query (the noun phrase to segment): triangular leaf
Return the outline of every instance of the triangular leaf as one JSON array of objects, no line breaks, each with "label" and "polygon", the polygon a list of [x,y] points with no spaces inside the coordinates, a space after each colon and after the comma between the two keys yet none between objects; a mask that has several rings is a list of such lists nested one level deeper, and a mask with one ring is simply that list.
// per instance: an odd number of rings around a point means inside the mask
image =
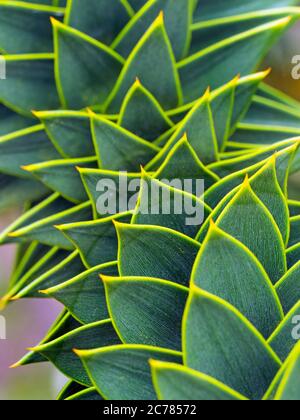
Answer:
[{"label": "triangular leaf", "polygon": [[93,351],[76,351],[80,357],[94,384],[100,393],[105,399],[116,400],[155,400],[156,398],[151,379],[151,375],[149,363],[149,359],[156,359],[178,363],[182,362],[180,353],[154,347],[142,346],[123,345],[119,346],[108,347]]},{"label": "triangular leaf", "polygon": [[66,223],[76,222],[86,220],[92,218],[90,204],[89,202],[72,208],[69,210],[58,213],[27,226],[10,234],[13,238],[17,238],[21,240],[37,240],[42,243],[51,246],[58,246],[64,249],[70,250],[74,249],[69,240],[64,237],[61,232],[56,229],[55,225]]},{"label": "triangular leaf", "polygon": [[192,17],[192,2],[189,0],[152,0],[147,2],[147,5],[137,13],[112,44],[112,47],[118,51],[122,56],[128,56],[136,44],[160,12],[162,11],[164,14],[166,29],[168,35],[176,58],[179,59],[183,58],[186,54],[190,43],[190,28]]},{"label": "triangular leaf", "polygon": [[44,291],[43,292],[61,302],[70,312],[77,319],[82,323],[87,324],[103,320],[109,317],[105,297],[104,287],[98,276],[101,275],[117,275],[117,263],[109,263],[107,264],[101,265],[82,273],[64,283],[61,283],[57,286]]},{"label": "triangular leaf", "polygon": [[[182,61],[178,64],[178,68],[183,88],[185,102],[192,101],[210,85],[214,89],[237,75],[236,61],[240,63],[239,68],[240,74],[243,76],[254,71],[267,51],[277,38],[287,27],[291,21],[291,17],[278,20],[256,27],[248,31],[240,33],[217,43]],[[243,55],[243,60],[240,59]]]},{"label": "triangular leaf", "polygon": [[233,307],[224,301],[199,289],[195,288],[192,292],[186,309],[183,334],[184,360],[187,366],[211,376],[251,399],[258,400],[262,398],[272,380],[281,366],[279,359],[251,324]]},{"label": "triangular leaf", "polygon": [[132,216],[131,213],[125,213],[90,222],[85,222],[73,223],[59,226],[60,231],[69,239],[79,251],[84,264],[88,268],[114,261],[117,259],[118,246],[117,235],[115,230],[114,223],[119,220],[126,222],[130,221]]},{"label": "triangular leaf", "polygon": [[60,104],[55,85],[54,74],[54,58],[53,54],[30,54],[26,55],[15,55],[5,56],[6,66],[6,71],[10,76],[0,82],[0,99],[3,104],[14,111],[26,116],[31,116],[31,110],[55,109],[59,108]]},{"label": "triangular leaf", "polygon": [[95,155],[90,127],[90,119],[88,114],[83,112],[65,111],[46,111],[34,113],[41,120],[50,139],[62,156],[68,158],[75,158],[91,156]]},{"label": "triangular leaf", "polygon": [[21,166],[29,165],[33,163],[46,161],[50,159],[54,160],[60,158],[60,155],[49,140],[41,125],[35,126],[21,130],[2,137],[0,137],[0,167],[1,171],[10,175],[20,176],[24,178],[28,177],[28,173],[21,168]]},{"label": "triangular leaf", "polygon": [[189,285],[190,276],[194,260],[200,248],[200,244],[184,235],[166,228],[150,226],[116,224],[119,241],[119,271],[121,276],[126,277],[137,276],[155,278],[160,278],[172,281],[185,286]]},{"label": "triangular leaf", "polygon": [[106,104],[106,108],[112,113],[118,112],[122,102],[128,90],[138,77],[141,82],[156,98],[165,109],[170,109],[177,106],[181,101],[181,88],[171,45],[166,32],[162,14],[150,28],[136,45],[126,62],[118,81]]},{"label": "triangular leaf", "polygon": [[299,257],[297,262],[285,275],[276,285],[276,289],[286,314],[287,314],[300,299],[300,283],[299,285],[300,264]]},{"label": "triangular leaf", "polygon": [[192,282],[201,289],[220,297],[230,303],[240,311],[260,332],[267,339],[278,325],[283,318],[283,311],[272,284],[264,269],[255,257],[244,245],[222,231],[214,225],[212,225],[195,263],[192,275]]},{"label": "triangular leaf", "polygon": [[246,400],[246,398],[236,392],[218,381],[208,376],[183,366],[165,362],[153,361],[151,362],[153,381],[158,396],[160,400],[181,401],[229,401]]},{"label": "triangular leaf", "polygon": [[66,26],[53,19],[52,22],[54,29],[55,61],[55,67],[57,86],[62,104],[66,108],[80,109],[86,106],[90,106],[104,103],[113,87],[118,77],[124,63],[122,58],[110,48],[77,30]]},{"label": "triangular leaf", "polygon": [[162,150],[147,167],[148,170],[157,169],[163,162],[170,151],[182,137],[186,134],[189,142],[195,151],[200,160],[205,164],[209,164],[218,160],[218,146],[211,109],[210,104],[210,94],[208,90],[205,95],[198,101],[196,103],[187,115],[177,127],[175,132]]},{"label": "triangular leaf", "polygon": [[82,7],[82,3],[81,0],[72,0],[67,3],[65,20],[65,24],[77,29],[106,44],[109,45],[115,38],[128,21],[132,12],[127,0],[90,0],[85,3],[85,7]]},{"label": "triangular leaf", "polygon": [[285,361],[299,340],[300,338],[299,333],[300,329],[298,325],[300,321],[300,300],[291,310],[269,339],[268,341],[270,345],[283,362]]},{"label": "triangular leaf", "polygon": [[170,282],[162,280],[148,278],[126,277],[116,278],[110,277],[102,276],[105,285],[106,293],[110,315],[116,330],[124,343],[131,344],[140,344],[156,346],[174,350],[181,351],[181,326],[183,314],[188,294],[188,289]]},{"label": "triangular leaf", "polygon": [[137,80],[127,94],[123,102],[118,123],[124,128],[142,138],[152,141],[156,140],[162,134],[173,126],[172,121],[167,116],[164,111],[151,93]]},{"label": "triangular leaf", "polygon": [[144,165],[156,155],[160,149],[151,143],[140,138],[110,121],[98,116],[92,114],[92,134],[100,168],[105,169],[126,171],[133,172],[139,170],[140,165]]},{"label": "triangular leaf", "polygon": [[[174,181],[164,180],[161,182],[143,172],[141,183],[141,188],[137,206],[132,221],[133,224],[146,225],[153,225],[165,227],[182,233],[194,239],[201,225],[210,213],[210,209],[206,206],[204,202],[199,199],[188,192],[183,191],[188,188],[178,179]],[[199,190],[204,187],[202,183]]]},{"label": "triangular leaf", "polygon": [[34,348],[32,350],[41,354],[51,361],[62,373],[80,384],[87,386],[91,386],[90,380],[79,358],[74,354],[73,350],[74,348],[81,349],[88,347],[92,349],[105,346],[116,345],[120,343],[120,341],[114,330],[110,320],[107,320],[96,323],[87,325],[79,328],[55,340]]},{"label": "triangular leaf", "polygon": [[240,241],[250,249],[262,264],[270,277],[273,284],[277,281],[285,274],[287,267],[285,253],[285,247],[279,230],[268,210],[258,198],[253,191],[247,179],[241,189],[224,210],[217,221],[217,225],[223,230]]},{"label": "triangular leaf", "polygon": [[77,166],[96,167],[96,158],[82,158],[84,159],[62,160],[51,161],[40,164],[35,164],[25,167],[24,169],[29,172],[49,188],[60,193],[65,198],[73,202],[78,203],[86,201],[88,198],[85,188],[82,184],[80,176],[77,170]]},{"label": "triangular leaf", "polygon": [[197,180],[204,180],[205,191],[220,179],[204,165],[199,159],[193,148],[190,145],[185,135],[171,150],[164,162],[155,174],[155,178],[162,180],[163,179],[178,179],[184,182],[184,180],[193,180],[193,195],[198,195],[194,184]]},{"label": "triangular leaf", "polygon": [[300,376],[300,345],[298,344],[293,352],[290,357],[287,367],[277,391],[275,398],[275,400],[288,401],[296,401],[300,399],[300,392],[299,394],[300,384],[299,380]]}]

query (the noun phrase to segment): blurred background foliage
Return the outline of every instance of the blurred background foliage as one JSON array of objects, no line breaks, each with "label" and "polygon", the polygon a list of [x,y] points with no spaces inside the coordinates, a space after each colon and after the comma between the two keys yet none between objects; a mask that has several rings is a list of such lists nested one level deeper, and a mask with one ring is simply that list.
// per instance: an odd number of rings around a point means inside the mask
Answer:
[{"label": "blurred background foliage", "polygon": [[[271,51],[265,61],[263,68],[270,67],[272,71],[267,81],[271,85],[280,89],[292,97],[300,101],[300,80],[296,80],[292,78],[292,70],[295,65],[292,62],[293,57],[300,55],[300,23],[298,23],[288,32],[285,35]],[[300,174],[294,174],[290,180],[290,198],[296,199],[300,199]]]},{"label": "blurred background foliage", "polygon": [[[9,366],[23,356],[27,348],[38,343],[52,323],[61,309],[56,302],[42,300],[18,301],[7,308],[3,314],[7,321],[7,341],[0,341],[0,400],[28,400],[51,399],[55,398],[59,390],[66,380],[49,364],[43,364],[15,369],[9,369]],[[263,70],[271,66],[272,72],[267,81],[272,85],[279,88],[300,101],[300,80],[293,80],[291,73],[293,67],[292,60],[293,56],[300,54],[300,22],[285,35],[268,56],[262,66]],[[4,294],[13,264],[15,248],[9,246],[0,248],[0,295]],[[290,196],[300,199],[300,173],[291,179],[290,190]],[[17,210],[13,209],[8,213],[0,217],[0,231],[11,221],[15,219]]]}]

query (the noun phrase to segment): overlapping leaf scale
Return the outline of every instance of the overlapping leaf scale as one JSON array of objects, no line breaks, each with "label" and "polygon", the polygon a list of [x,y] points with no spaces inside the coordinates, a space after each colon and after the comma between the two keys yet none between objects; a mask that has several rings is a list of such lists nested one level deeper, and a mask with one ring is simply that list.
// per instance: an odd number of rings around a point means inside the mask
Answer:
[{"label": "overlapping leaf scale", "polygon": [[237,401],[246,400],[246,398],[231,389],[213,378],[183,366],[172,363],[153,361],[151,363],[153,380],[157,395],[160,400],[168,400],[172,401],[177,400],[185,400],[189,401],[193,400],[210,401]]},{"label": "overlapping leaf scale", "polygon": [[[55,340],[61,336],[63,336],[68,333],[81,327],[82,325],[77,321],[64,309],[59,315],[52,325],[42,341],[37,345],[43,345],[47,343]],[[16,363],[12,367],[16,368],[20,366],[25,366],[37,363],[42,363],[47,361],[47,358],[41,354],[32,350],[31,350]],[[76,385],[80,386],[77,382]]]},{"label": "overlapping leaf scale", "polygon": [[[214,18],[206,20],[201,18],[205,16],[205,9],[211,8],[206,4],[201,5],[201,15],[195,16],[195,20],[192,26],[192,39],[190,52],[193,53],[212,45],[229,37],[256,27],[256,26],[270,22],[275,19],[282,18],[289,16],[293,16],[297,17],[300,11],[296,8],[290,7],[283,7],[298,2],[286,1],[286,5],[282,1],[281,7],[270,9],[262,7],[263,10],[247,10],[248,4],[242,11],[243,5],[231,9],[231,10],[235,9],[235,14],[229,15],[217,16],[218,11]],[[214,2],[214,8],[218,2]],[[223,7],[222,13],[226,13]],[[241,7],[240,11],[237,9]]]},{"label": "overlapping leaf scale", "polygon": [[273,283],[277,281],[286,273],[287,267],[284,243],[278,227],[277,227],[271,214],[267,208],[259,199],[252,189],[247,179],[238,193],[223,211],[217,220],[217,226],[224,230],[243,243],[250,249],[262,264],[269,275]]},{"label": "overlapping leaf scale", "polygon": [[299,342],[298,342],[281,368],[271,384],[265,395],[263,399],[266,400],[282,400],[286,401],[291,400],[299,400]]},{"label": "overlapping leaf scale", "polygon": [[[225,176],[219,181],[205,191],[204,198],[207,204],[213,208],[216,208],[219,203],[223,198],[225,196],[242,183],[246,175],[253,176],[265,166],[269,166],[268,159],[265,159],[265,155],[261,156],[259,151],[256,154],[252,154],[252,158],[250,160],[247,156],[242,159],[238,158],[231,160],[231,163],[237,163],[240,165],[240,169],[237,168],[232,174]],[[287,196],[288,178],[292,162],[298,147],[297,143],[292,142],[290,146],[283,149],[276,154],[276,178],[285,196]],[[255,158],[258,154],[262,157],[261,161],[256,162]],[[269,154],[275,153],[273,147]],[[273,157],[270,159],[274,159],[274,155]],[[251,177],[250,182],[251,184]]]},{"label": "overlapping leaf scale", "polygon": [[215,378],[250,399],[262,399],[269,385],[280,368],[281,364],[278,358],[262,337],[234,307],[216,297],[196,288],[192,290],[186,309],[183,334],[183,344],[184,364],[193,369],[197,370]]},{"label": "overlapping leaf scale", "polygon": [[83,32],[107,45],[111,44],[115,38],[128,22],[132,16],[133,12],[128,1],[126,0],[89,0],[83,9],[81,0],[71,0],[67,2],[67,7],[64,20],[65,24]]},{"label": "overlapping leaf scale", "polygon": [[77,248],[81,256],[83,262],[86,267],[90,268],[117,260],[118,252],[118,246],[117,233],[115,227],[116,223],[125,222],[129,223],[132,217],[132,212],[126,212],[112,216],[106,217],[93,221],[74,223],[70,223],[58,226],[57,227],[59,231],[66,239],[70,243]]},{"label": "overlapping leaf scale", "polygon": [[277,292],[281,300],[283,307],[286,313],[291,310],[291,309],[300,299],[299,276],[300,264],[299,257],[298,262],[290,268],[286,275],[281,278],[276,285]]},{"label": "overlapping leaf scale", "polygon": [[108,311],[105,297],[104,284],[99,280],[99,275],[113,276],[118,274],[117,262],[113,262],[98,266],[86,271],[67,281],[43,291],[46,295],[54,298],[64,305],[76,319],[85,324],[96,322],[108,318]]},{"label": "overlapping leaf scale", "polygon": [[25,276],[12,288],[6,297],[10,297],[10,299],[14,301],[23,298],[41,297],[41,290],[49,287],[53,287],[67,280],[71,277],[76,275],[85,269],[77,251],[69,253],[59,251],[49,258],[45,258],[44,264],[35,268],[34,272],[29,279]]},{"label": "overlapping leaf scale", "polygon": [[92,212],[90,202],[87,202],[68,209],[39,220],[25,226],[9,234],[11,237],[16,238],[21,241],[38,241],[43,244],[50,246],[54,246],[69,250],[74,250],[73,246],[55,226],[56,225],[87,220],[91,220],[92,216]]},{"label": "overlapping leaf scale", "polygon": [[234,306],[252,322],[265,338],[268,338],[283,318],[283,311],[278,297],[269,278],[263,268],[253,255],[244,245],[225,233],[214,225],[212,225],[194,265],[192,276],[192,283],[199,287],[222,298]]},{"label": "overlapping leaf scale", "polygon": [[75,351],[80,357],[96,388],[105,399],[114,400],[156,400],[156,394],[153,387],[149,363],[149,359],[156,359],[169,362],[181,363],[182,359],[182,353],[150,346],[134,345],[122,345],[103,348],[92,351]]},{"label": "overlapping leaf scale", "polygon": [[145,173],[143,173],[141,181],[141,187],[137,206],[132,221],[133,224],[144,225],[155,225],[164,227],[175,230],[194,239],[200,227],[207,218],[212,210],[202,201],[195,196],[188,192],[182,191],[180,188],[184,189],[180,181],[176,186],[176,182],[172,185],[167,185],[168,180],[159,181]]},{"label": "overlapping leaf scale", "polygon": [[149,345],[181,351],[181,327],[183,314],[188,295],[188,289],[172,282],[157,279],[138,277],[110,277],[102,276],[105,286],[108,305],[110,316],[113,321],[116,330],[123,342],[129,344],[138,344]]},{"label": "overlapping leaf scale", "polygon": [[[105,102],[119,75],[124,63],[122,57],[103,44],[74,29],[62,24],[56,20],[52,20],[54,31],[55,57],[55,63],[56,83],[62,105],[73,109],[78,109],[97,104],[101,104]],[[77,51],[80,51],[81,58],[79,61]],[[69,77],[71,72],[75,75],[71,78]]]},{"label": "overlapping leaf scale", "polygon": [[248,113],[245,117],[237,126],[237,130],[231,137],[230,141],[237,142],[246,146],[265,145],[271,144],[275,142],[279,142],[289,138],[299,137],[299,110],[285,104],[280,103],[278,100],[270,99],[259,96],[255,96]]},{"label": "overlapping leaf scale", "polygon": [[195,13],[195,21],[207,21],[215,19],[219,17],[226,17],[233,16],[241,14],[248,12],[266,9],[275,9],[279,7],[290,6],[297,4],[296,0],[276,0],[278,1],[265,0],[259,1],[255,0],[250,3],[242,2],[244,3],[239,2],[238,0],[234,0],[228,4],[224,5],[221,0],[217,0],[211,3],[202,2],[200,0],[197,5]]},{"label": "overlapping leaf scale", "polygon": [[284,362],[288,356],[295,346],[298,340],[299,332],[299,327],[298,327],[300,316],[300,300],[298,300],[298,303],[291,309],[282,322],[274,332],[271,336],[268,341],[271,346],[277,354],[281,359]]},{"label": "overlapping leaf scale", "polygon": [[136,225],[119,224],[116,225],[119,242],[119,253],[118,258],[120,275],[127,277],[138,276],[169,280],[184,286],[188,286],[193,263],[200,247],[199,243],[183,234],[167,228],[158,226]]},{"label": "overlapping leaf scale", "polygon": [[[235,63],[238,57],[244,56],[239,69],[242,76],[253,72],[265,54],[265,52],[291,23],[291,17],[287,17],[261,25],[223,40],[213,45],[208,47],[193,55],[179,62],[177,66],[183,88],[183,94],[185,102],[193,101],[206,88],[208,84],[214,89],[218,87],[236,75],[236,67]],[[209,82],[207,77],[209,71]]]},{"label": "overlapping leaf scale", "polygon": [[[0,35],[0,52],[6,54],[48,53],[53,51],[52,29],[50,21],[50,17],[54,17],[62,21],[64,14],[64,9],[52,6],[27,4],[24,2],[2,1],[0,5],[1,24]],[[50,5],[52,2],[48,2]]]},{"label": "overlapping leaf scale", "polygon": [[74,381],[70,380],[71,381],[68,381],[63,389],[62,389],[57,398],[57,400],[62,401],[60,400],[65,400],[69,398],[71,398],[75,395],[82,392],[86,392],[87,389],[90,389],[79,384]]},{"label": "overlapping leaf scale", "polygon": [[180,82],[173,52],[165,27],[163,16],[161,13],[151,26],[136,45],[126,61],[118,80],[105,105],[104,109],[111,113],[115,113],[119,110],[126,93],[137,77],[141,80],[142,84],[153,94],[165,109],[171,109],[176,107],[182,102],[182,95]]},{"label": "overlapping leaf scale", "polygon": [[85,386],[91,386],[91,382],[79,358],[74,354],[73,349],[75,348],[79,349],[87,347],[90,348],[95,348],[104,347],[112,345],[117,345],[120,341],[113,328],[110,320],[105,320],[99,322],[82,326],[54,340],[41,345],[32,349],[34,352],[38,352],[49,360],[62,372],[68,377]]}]

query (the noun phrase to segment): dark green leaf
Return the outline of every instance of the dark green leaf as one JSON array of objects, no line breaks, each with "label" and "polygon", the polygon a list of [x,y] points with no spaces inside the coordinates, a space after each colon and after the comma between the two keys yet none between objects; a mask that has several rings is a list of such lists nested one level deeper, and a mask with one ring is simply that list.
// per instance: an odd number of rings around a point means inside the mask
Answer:
[{"label": "dark green leaf", "polygon": [[59,226],[60,231],[70,240],[79,251],[84,264],[88,268],[95,267],[95,266],[117,260],[118,245],[117,236],[114,224],[115,222],[120,220],[125,222],[129,222],[133,214],[129,213],[118,214],[118,215],[105,218],[96,221],[88,222],[71,223],[65,225]]},{"label": "dark green leaf", "polygon": [[192,291],[186,310],[183,333],[184,361],[187,366],[211,376],[251,399],[258,400],[262,398],[272,380],[281,366],[279,359],[257,331],[236,309],[224,301],[195,287]]},{"label": "dark green leaf", "polygon": [[9,76],[5,80],[1,80],[0,87],[0,101],[9,108],[23,115],[30,117],[33,110],[56,109],[60,106],[55,84],[54,75],[54,56],[51,54],[33,54],[29,55],[17,55],[5,56],[6,64],[6,71]]},{"label": "dark green leaf", "polygon": [[300,326],[299,328],[300,320],[300,300],[290,311],[282,322],[274,332],[268,341],[270,345],[283,362],[285,361],[299,340]]},{"label": "dark green leaf", "polygon": [[168,118],[164,111],[151,93],[147,89],[143,87],[139,80],[137,80],[127,94],[123,102],[118,123],[124,128],[140,137],[148,140],[149,141],[154,141],[166,131],[172,127],[173,125],[172,121]]},{"label": "dark green leaf", "polygon": [[78,275],[65,283],[61,283],[57,286],[44,291],[48,295],[60,301],[70,312],[77,319],[82,323],[87,324],[108,318],[108,312],[106,303],[104,287],[99,277],[99,275],[113,276],[118,274],[117,263],[113,262],[95,267]]},{"label": "dark green leaf", "polygon": [[[182,233],[194,239],[200,226],[210,213],[210,209],[206,206],[204,202],[187,192],[182,190],[188,186],[183,184],[180,180],[171,181],[167,180],[159,181],[143,172],[141,187],[138,203],[135,213],[132,220],[132,224],[147,225],[153,225],[165,227]],[[199,196],[202,192],[200,187]],[[204,187],[201,183],[203,189]]]},{"label": "dark green leaf", "polygon": [[0,170],[8,175],[17,176],[25,178],[30,176],[21,167],[38,162],[43,162],[49,160],[55,160],[61,157],[48,138],[41,125],[38,125],[33,127],[28,128],[0,137]]},{"label": "dark green leaf", "polygon": [[170,180],[174,179],[178,179],[184,182],[184,180],[193,180],[193,194],[199,197],[199,190],[197,193],[194,183],[198,180],[204,180],[204,185],[206,190],[218,181],[219,179],[216,175],[203,165],[194,150],[189,143],[185,135],[174,147],[169,154],[162,165],[155,174],[155,178],[162,180],[166,179]]},{"label": "dark green leaf", "polygon": [[[188,102],[195,100],[209,85],[214,89],[225,83],[237,75],[238,71],[244,76],[254,71],[268,50],[281,33],[287,28],[291,21],[290,17],[274,21],[228,38],[206,48],[182,61],[178,64],[178,68],[183,88],[184,100]],[[237,70],[236,63],[239,62],[239,69]]]},{"label": "dark green leaf", "polygon": [[107,207],[110,202],[109,197],[116,197],[115,209],[115,213],[121,213],[128,210],[135,210],[140,185],[141,175],[140,173],[128,173],[112,171],[87,169],[78,168],[82,178],[83,183],[92,202],[94,213],[94,218],[97,219],[101,214],[100,209],[98,209],[99,200],[102,206],[103,200],[103,185],[106,189],[105,194],[107,198]]},{"label": "dark green leaf", "polygon": [[52,28],[50,22],[51,15],[57,19],[62,19],[63,15],[63,9],[56,8],[43,5],[32,4],[27,4],[23,2],[1,1],[0,6],[0,50],[8,54],[41,53],[48,53],[53,51]]},{"label": "dark green leaf", "polygon": [[300,284],[299,280],[300,270],[300,263],[299,258],[297,262],[276,285],[276,289],[285,312],[287,314],[300,299]]},{"label": "dark green leaf", "polygon": [[271,281],[275,283],[285,274],[287,267],[286,263],[285,248],[280,232],[270,213],[253,191],[247,179],[238,193],[228,205],[217,220],[217,225],[223,230],[240,241],[249,248],[261,263],[270,277]]},{"label": "dark green leaf", "polygon": [[90,380],[79,358],[74,354],[73,350],[74,348],[79,349],[89,348],[93,349],[106,346],[117,345],[120,341],[115,332],[109,319],[104,321],[81,327],[55,340],[34,348],[32,350],[41,354],[51,361],[62,373],[79,383],[86,386],[91,386]]},{"label": "dark green leaf", "polygon": [[34,114],[38,117],[44,125],[46,131],[53,144],[59,151],[61,155],[67,158],[75,158],[91,156],[95,155],[90,127],[90,119],[88,113],[69,111],[50,111],[46,112],[38,112]]},{"label": "dark green leaf", "polygon": [[81,159],[68,159],[44,162],[44,163],[30,165],[23,168],[52,190],[59,193],[66,199],[75,203],[86,202],[88,198],[86,191],[82,183],[80,175],[77,170],[77,166],[95,167],[97,166],[96,162],[96,158],[83,158]]},{"label": "dark green leaf", "polygon": [[151,361],[153,381],[158,396],[160,400],[180,401],[228,401],[245,400],[245,398],[220,382],[208,376],[188,368],[175,364],[155,361]]},{"label": "dark green leaf", "polygon": [[192,282],[201,289],[220,297],[230,303],[240,311],[260,332],[267,339],[278,325],[283,318],[283,311],[280,302],[271,282],[263,267],[251,252],[241,243],[219,229],[213,224],[202,246],[195,263],[192,275]]},{"label": "dark green leaf", "polygon": [[188,289],[170,282],[162,280],[148,278],[126,277],[110,277],[102,276],[105,285],[106,293],[110,315],[117,331],[123,342],[129,344],[140,344],[156,346],[174,350],[181,351],[181,326],[183,314],[188,294]]},{"label": "dark green leaf", "polygon": [[180,83],[177,71],[175,65],[175,60],[170,42],[166,32],[162,13],[137,44],[128,58],[117,83],[114,88],[107,102],[106,107],[110,113],[115,113],[119,111],[123,100],[128,90],[138,77],[141,82],[156,98],[165,109],[170,109],[177,106],[181,101],[182,96]]},{"label": "dark green leaf", "polygon": [[139,40],[160,12],[162,11],[164,15],[166,30],[171,42],[175,57],[179,59],[183,58],[187,53],[190,42],[190,28],[192,17],[192,2],[189,0],[155,0],[146,2],[148,4],[138,13],[137,13],[112,44],[112,47],[118,51],[122,56],[128,56]]},{"label": "dark green leaf", "polygon": [[58,213],[27,226],[10,234],[13,238],[17,238],[21,240],[37,240],[42,243],[51,246],[58,246],[64,249],[72,250],[73,246],[70,242],[59,230],[55,228],[55,225],[66,223],[75,223],[79,221],[90,219],[92,219],[90,203],[88,202],[72,208],[68,210]]},{"label": "dark green leaf", "polygon": [[130,277],[135,276],[166,279],[185,286],[189,284],[193,264],[200,247],[200,244],[186,236],[170,229],[160,227],[122,224],[118,223],[116,226],[119,240],[119,272],[122,277]]},{"label": "dark green leaf", "polygon": [[77,30],[67,26],[52,18],[54,30],[55,60],[56,80],[61,102],[65,108],[80,109],[87,106],[102,104],[105,102],[119,75],[124,61],[120,56],[108,47],[85,34]]},{"label": "dark green leaf", "polygon": [[79,351],[77,353],[81,358],[94,384],[100,393],[105,399],[114,400],[155,400],[156,396],[153,388],[149,363],[149,359],[153,359],[181,363],[181,353],[175,352],[154,347],[142,346],[123,345],[104,348],[93,351]]},{"label": "dark green leaf", "polygon": [[140,165],[144,165],[152,159],[161,149],[156,146],[140,138],[110,121],[94,114],[92,114],[92,133],[96,152],[100,168],[105,169],[133,172],[140,170]]},{"label": "dark green leaf", "polygon": [[77,29],[106,44],[106,45],[110,45],[115,38],[128,21],[132,12],[126,0],[90,0],[82,7],[82,0],[72,0],[68,2],[68,6],[66,12],[65,23],[70,26]]},{"label": "dark green leaf", "polygon": [[280,384],[276,393],[275,400],[288,401],[299,401],[300,397],[300,379],[299,381],[300,375],[300,345],[298,344],[295,349],[290,358],[287,368]]}]

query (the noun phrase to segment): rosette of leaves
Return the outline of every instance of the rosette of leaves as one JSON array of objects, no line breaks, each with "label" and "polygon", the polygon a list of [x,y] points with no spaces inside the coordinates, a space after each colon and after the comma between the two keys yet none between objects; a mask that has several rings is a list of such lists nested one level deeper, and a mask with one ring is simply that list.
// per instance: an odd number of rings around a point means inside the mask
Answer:
[{"label": "rosette of leaves", "polygon": [[[1,302],[4,307],[9,301],[32,297],[53,297],[64,304],[65,309],[42,342],[16,365],[26,365],[49,360],[71,380],[61,394],[60,399],[298,399],[299,346],[295,345],[295,321],[299,312],[299,203],[288,199],[288,177],[299,170],[299,104],[262,82],[269,72],[253,73],[272,44],[299,17],[296,1],[225,3],[188,0],[111,1],[73,0],[54,4],[0,1],[0,47],[6,60],[8,77],[0,83],[1,118],[0,131],[1,210],[25,202],[23,214],[0,235],[1,244],[17,243],[19,247],[16,264],[8,292]],[[203,224],[193,225],[185,223],[189,214],[144,214],[139,211],[146,203],[145,190],[139,186],[155,184],[173,200],[187,200],[194,209],[202,208],[204,216]],[[117,207],[110,217],[98,212],[99,181],[108,179],[118,192],[125,171],[138,188],[130,192],[129,209]],[[189,194],[165,182],[176,178],[182,181],[204,179],[206,190],[202,197],[194,190]]]}]

